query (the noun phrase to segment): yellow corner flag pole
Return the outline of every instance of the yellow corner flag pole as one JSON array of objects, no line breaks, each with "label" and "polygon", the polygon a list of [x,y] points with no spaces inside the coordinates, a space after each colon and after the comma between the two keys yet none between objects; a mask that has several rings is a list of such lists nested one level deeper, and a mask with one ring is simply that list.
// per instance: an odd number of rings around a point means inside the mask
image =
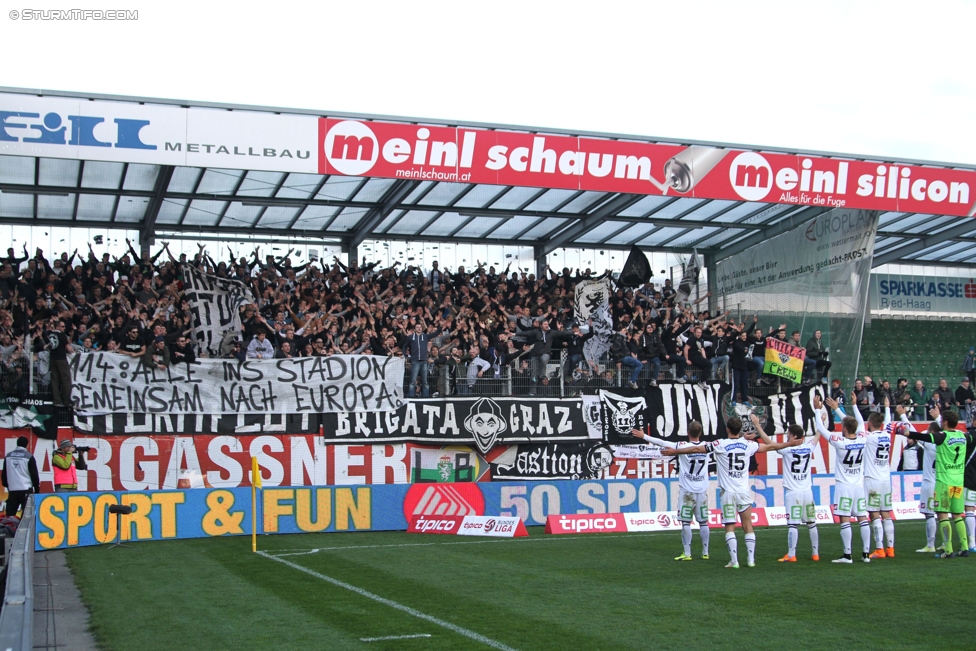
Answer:
[{"label": "yellow corner flag pole", "polygon": [[257,505],[256,490],[262,488],[262,478],[257,458],[252,456],[251,461],[252,504],[252,553],[257,551],[256,535],[257,531],[256,518]]}]

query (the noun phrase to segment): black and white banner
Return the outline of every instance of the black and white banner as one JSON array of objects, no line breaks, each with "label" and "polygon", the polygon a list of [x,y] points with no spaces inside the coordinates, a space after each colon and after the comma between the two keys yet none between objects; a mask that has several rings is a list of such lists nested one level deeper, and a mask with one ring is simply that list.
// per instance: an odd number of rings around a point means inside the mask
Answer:
[{"label": "black and white banner", "polygon": [[197,350],[204,352],[210,357],[217,357],[222,354],[221,345],[225,338],[240,336],[241,330],[240,309],[243,305],[256,303],[254,297],[250,289],[242,282],[202,273],[190,265],[184,264],[181,269],[184,285],[184,295],[188,301],[192,315],[193,340],[197,346]]},{"label": "black and white banner", "polygon": [[589,442],[576,444],[548,444],[511,446],[505,453],[491,461],[492,480],[586,479],[599,477],[604,469],[610,466],[613,456],[610,447],[602,443]]},{"label": "black and white banner", "polygon": [[83,433],[100,436],[121,435],[196,435],[295,434],[318,434],[320,427],[320,414],[307,413],[299,414],[231,414],[224,415],[194,414],[171,414],[120,413],[94,416],[75,415],[73,429]]},{"label": "black and white banner", "polygon": [[813,399],[815,395],[819,395],[822,401],[825,394],[823,385],[815,384],[808,386],[804,386],[782,393],[772,395],[762,400],[765,410],[765,420],[763,424],[767,434],[784,434],[790,424],[797,424],[802,426],[807,436],[815,435]]},{"label": "black and white banner", "polygon": [[553,399],[472,397],[465,398],[410,400],[394,411],[366,413],[336,412],[322,415],[324,436],[328,443],[386,443],[404,441],[428,443],[473,444],[484,454],[497,444],[562,441],[584,441],[590,438],[580,399]]},{"label": "black and white banner", "polygon": [[174,364],[164,371],[143,365],[140,360],[117,353],[100,352],[68,356],[73,379],[72,400],[76,413],[83,415],[114,414],[243,414],[353,412],[381,412],[395,409],[403,403],[403,358],[357,355],[238,361],[234,359],[201,359],[193,364]]},{"label": "black and white banner", "polygon": [[598,364],[603,355],[609,350],[612,331],[612,319],[609,309],[609,297],[612,292],[611,279],[607,273],[596,279],[580,281],[576,286],[574,300],[575,318],[581,326],[589,322],[594,335],[584,342],[583,351],[585,359],[592,364]]},{"label": "black and white banner", "polygon": [[722,400],[731,387],[727,384],[718,382],[684,384],[663,382],[642,391],[628,389],[600,390],[604,408],[603,421],[606,441],[613,445],[632,444],[638,442],[630,433],[631,429],[650,429],[650,434],[658,438],[676,440],[686,436],[688,424],[693,420],[701,423],[703,427],[702,439],[709,440],[724,437],[726,432],[724,420],[720,412]]}]

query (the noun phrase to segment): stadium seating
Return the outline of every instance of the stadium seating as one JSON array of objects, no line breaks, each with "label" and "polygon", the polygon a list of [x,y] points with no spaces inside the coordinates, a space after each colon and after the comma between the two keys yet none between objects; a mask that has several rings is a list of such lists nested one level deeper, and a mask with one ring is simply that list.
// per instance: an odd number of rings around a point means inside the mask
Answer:
[{"label": "stadium seating", "polygon": [[870,375],[877,383],[886,378],[894,386],[899,377],[907,378],[912,386],[916,379],[921,379],[929,391],[937,387],[940,378],[945,378],[953,392],[962,378],[961,365],[968,348],[976,344],[976,324],[970,321],[911,319],[876,319],[865,325],[859,362],[858,376]]}]

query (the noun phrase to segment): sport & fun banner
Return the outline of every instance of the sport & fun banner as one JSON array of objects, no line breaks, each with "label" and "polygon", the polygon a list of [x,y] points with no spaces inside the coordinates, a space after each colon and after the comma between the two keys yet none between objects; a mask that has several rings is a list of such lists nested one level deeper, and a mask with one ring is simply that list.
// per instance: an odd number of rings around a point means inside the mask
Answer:
[{"label": "sport & fun banner", "polygon": [[796,383],[801,381],[806,353],[805,348],[793,345],[775,338],[766,338],[764,374],[769,374],[784,378]]},{"label": "sport & fun banner", "polygon": [[118,353],[99,352],[69,355],[69,363],[72,374],[72,400],[76,414],[88,415],[127,413],[174,414],[217,414],[367,412],[392,410],[403,404],[404,359],[395,357],[357,355],[259,360],[201,359],[192,364],[173,364],[165,370],[145,366],[141,361]]}]

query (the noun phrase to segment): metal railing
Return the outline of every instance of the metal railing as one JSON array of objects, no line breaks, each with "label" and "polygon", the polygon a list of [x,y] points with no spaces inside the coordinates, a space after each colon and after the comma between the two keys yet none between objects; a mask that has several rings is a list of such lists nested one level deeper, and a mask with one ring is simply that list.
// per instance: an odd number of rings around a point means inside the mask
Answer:
[{"label": "metal railing", "polygon": [[6,559],[4,597],[0,617],[0,649],[16,649],[26,651],[31,651],[33,644],[33,610],[34,604],[33,581],[34,523],[34,496],[30,495],[23,510],[23,516],[7,552]]}]

